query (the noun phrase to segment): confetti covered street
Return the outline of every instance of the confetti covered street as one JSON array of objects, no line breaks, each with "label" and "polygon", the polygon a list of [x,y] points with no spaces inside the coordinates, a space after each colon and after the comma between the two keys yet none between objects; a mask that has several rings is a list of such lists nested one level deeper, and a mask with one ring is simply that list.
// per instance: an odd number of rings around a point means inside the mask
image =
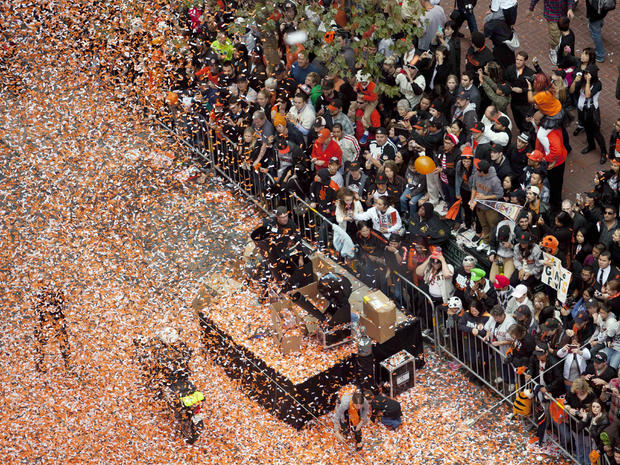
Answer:
[{"label": "confetti covered street", "polygon": [[[0,286],[3,304],[0,344],[0,456],[4,464],[443,464],[563,464],[556,451],[544,456],[531,455],[525,447],[531,434],[519,420],[505,421],[508,411],[502,407],[469,428],[463,424],[498,400],[460,372],[448,369],[444,360],[427,350],[427,366],[418,373],[417,385],[400,397],[405,421],[396,433],[373,423],[365,433],[368,446],[359,454],[337,442],[327,416],[299,432],[274,417],[252,400],[205,354],[201,342],[201,331],[191,304],[201,285],[216,273],[242,280],[237,262],[250,231],[260,223],[259,210],[224,188],[222,181],[212,177],[183,183],[176,178],[186,166],[186,151],[163,131],[150,125],[139,108],[125,101],[122,78],[101,75],[76,27],[90,18],[82,6],[66,1],[50,7],[50,17],[37,16],[32,7],[5,4],[2,23],[4,33],[0,72],[0,208],[2,215],[0,242]],[[203,433],[196,444],[189,446],[179,437],[174,416],[143,382],[132,339],[140,335],[151,336],[166,325],[182,328],[181,337],[192,349],[193,380],[206,397],[208,414]],[[57,343],[46,345],[45,372],[35,371],[32,296],[49,283],[64,291],[67,301],[66,316],[70,347],[69,368],[65,368]],[[232,305],[254,304],[257,293],[246,286],[235,294]]]}]

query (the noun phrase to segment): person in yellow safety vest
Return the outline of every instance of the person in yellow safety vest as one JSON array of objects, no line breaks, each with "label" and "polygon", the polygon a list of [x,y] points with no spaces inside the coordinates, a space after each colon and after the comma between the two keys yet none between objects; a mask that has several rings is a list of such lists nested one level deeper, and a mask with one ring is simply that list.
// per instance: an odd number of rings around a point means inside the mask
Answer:
[{"label": "person in yellow safety vest", "polygon": [[55,338],[58,342],[64,361],[66,369],[69,369],[69,362],[70,350],[64,312],[65,301],[62,292],[57,289],[49,288],[45,288],[34,297],[34,308],[37,314],[38,318],[34,331],[35,341],[35,368],[39,371],[44,372],[46,370],[43,364],[44,360],[43,346],[47,344],[49,340]]},{"label": "person in yellow safety vest", "polygon": [[211,49],[217,54],[221,62],[232,60],[233,56],[233,46],[231,42],[223,31],[219,31],[217,35],[216,40],[211,45]]},{"label": "person in yellow safety vest", "polygon": [[185,396],[181,396],[180,399],[184,406],[187,407],[192,407],[197,404],[203,401],[204,401],[205,398],[202,392],[198,391],[195,391],[195,392],[189,395]]},{"label": "person in yellow safety vest", "polygon": [[352,432],[355,438],[356,446],[356,450],[361,450],[363,446],[362,439],[362,428],[369,423],[371,410],[369,402],[363,397],[362,393],[357,390],[352,393],[344,393],[340,398],[334,414],[333,421],[335,434],[339,440],[344,441],[343,433],[347,434]]}]

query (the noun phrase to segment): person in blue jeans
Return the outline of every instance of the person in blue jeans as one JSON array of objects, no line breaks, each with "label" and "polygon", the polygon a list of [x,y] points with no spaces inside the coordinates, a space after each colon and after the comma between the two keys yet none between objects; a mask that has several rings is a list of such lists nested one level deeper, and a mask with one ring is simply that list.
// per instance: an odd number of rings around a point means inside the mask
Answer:
[{"label": "person in blue jeans", "polygon": [[415,158],[412,158],[409,162],[407,170],[405,174],[405,179],[407,183],[404,191],[400,198],[400,211],[403,216],[416,217],[418,206],[418,202],[426,193],[426,176],[419,173],[415,167]]},{"label": "person in blue jeans", "polygon": [[605,61],[606,52],[602,37],[602,30],[604,19],[607,14],[607,11],[598,11],[598,1],[586,0],[586,14],[588,21],[589,30],[594,44],[596,61],[601,63]]},{"label": "person in blue jeans", "polygon": [[476,3],[476,0],[455,0],[455,9],[458,13],[453,12],[449,17],[455,22],[455,37],[464,37],[459,31],[459,29],[466,20],[471,34],[478,31],[476,20],[474,13],[474,7]]},{"label": "person in blue jeans", "polygon": [[390,430],[396,430],[402,422],[402,412],[400,403],[394,399],[391,398],[380,393],[375,395],[369,390],[364,390],[364,396],[371,405],[371,418],[374,422],[378,420]]}]

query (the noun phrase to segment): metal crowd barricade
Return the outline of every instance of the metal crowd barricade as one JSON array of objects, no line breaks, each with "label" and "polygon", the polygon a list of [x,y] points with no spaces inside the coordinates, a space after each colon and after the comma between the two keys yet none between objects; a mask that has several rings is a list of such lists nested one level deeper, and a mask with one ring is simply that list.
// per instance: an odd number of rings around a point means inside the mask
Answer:
[{"label": "metal crowd barricade", "polygon": [[[436,343],[438,335],[436,321],[434,315],[433,303],[431,297],[424,291],[406,277],[394,270],[392,274],[397,278],[398,282],[388,289],[388,295],[401,309],[405,309],[408,313],[415,316],[418,320],[423,334]],[[397,291],[400,284],[400,292]]]},{"label": "metal crowd barricade", "polygon": [[572,415],[566,410],[563,401],[553,398],[549,393],[535,395],[532,404],[532,419],[537,424],[544,421],[545,437],[545,441],[550,441],[559,448],[566,457],[581,465],[590,465],[589,455],[592,449],[592,440],[589,435],[587,430],[587,426],[582,419]]},{"label": "metal crowd barricade", "polygon": [[[438,305],[434,310],[437,337],[435,341],[436,350],[457,362],[469,373],[471,379],[475,378],[497,394],[507,405],[512,405],[518,391],[526,388],[534,392],[535,384],[532,380],[526,381],[524,375],[517,374],[513,365],[507,362],[504,354],[481,337],[462,331],[458,327],[458,316],[448,315],[446,306]],[[548,394],[539,394],[532,399],[532,416],[527,419],[538,429],[540,421],[544,420],[545,438],[559,448],[567,458],[581,464],[589,463],[588,455],[591,449],[590,439],[581,421],[564,410],[563,404]],[[555,365],[546,369],[543,374],[553,369]],[[560,359],[557,364],[564,363],[564,359]]]},{"label": "metal crowd barricade", "polygon": [[[433,342],[438,353],[443,352],[469,372],[470,377],[477,379],[494,392],[505,402],[511,404],[519,388],[533,388],[533,383],[516,374],[501,352],[478,336],[464,333],[458,329],[458,319],[449,317],[443,305],[434,306],[431,297],[407,278],[398,272],[391,272],[396,279],[385,291],[399,307],[418,318],[421,328]],[[237,189],[267,213],[272,213],[280,205],[286,206],[305,239],[312,245],[322,240],[321,247],[333,248],[333,223],[296,194],[290,194],[279,188],[274,179],[252,166],[232,141],[218,135],[205,121],[199,136],[193,133],[183,135],[175,129],[155,115],[154,120],[180,140],[194,154],[200,156],[204,163],[228,180],[231,187]],[[562,450],[564,455],[577,463],[586,464],[591,448],[591,440],[579,419],[569,414],[557,400],[548,394],[533,398],[532,416],[528,418],[536,428],[540,419],[544,419],[546,438]],[[557,410],[561,414],[552,416],[552,405]],[[502,383],[497,383],[501,377]]]}]

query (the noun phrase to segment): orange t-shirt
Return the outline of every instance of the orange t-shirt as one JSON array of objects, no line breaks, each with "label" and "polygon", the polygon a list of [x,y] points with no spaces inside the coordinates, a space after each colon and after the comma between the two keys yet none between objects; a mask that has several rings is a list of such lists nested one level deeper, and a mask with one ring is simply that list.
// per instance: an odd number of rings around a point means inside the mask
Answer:
[{"label": "orange t-shirt", "polygon": [[553,116],[561,111],[562,106],[559,100],[549,91],[542,91],[544,92],[539,92],[534,96],[534,100],[539,109],[544,115],[549,116]]}]

